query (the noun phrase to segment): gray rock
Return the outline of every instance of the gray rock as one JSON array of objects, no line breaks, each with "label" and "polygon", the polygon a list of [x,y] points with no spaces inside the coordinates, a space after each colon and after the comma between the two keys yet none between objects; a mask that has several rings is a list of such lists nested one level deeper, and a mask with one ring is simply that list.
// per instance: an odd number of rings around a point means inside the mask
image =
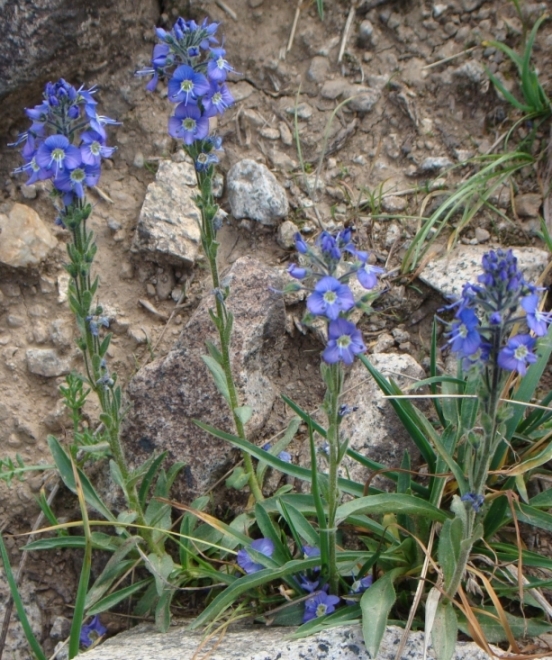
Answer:
[{"label": "gray rock", "polygon": [[351,101],[348,103],[348,107],[355,112],[364,113],[370,112],[381,96],[381,92],[379,90],[366,87],[359,85],[353,85],[348,87],[343,96],[347,98],[351,97]]},{"label": "gray rock", "polygon": [[155,182],[149,184],[139,218],[131,250],[135,253],[139,253],[147,260],[179,266],[193,264],[197,256],[200,242],[200,213],[192,198],[198,194],[194,169],[189,163],[175,163],[171,161],[162,161],[159,166]]},{"label": "gray rock", "polygon": [[[184,627],[171,628],[167,633],[156,632],[153,624],[143,624],[134,629],[120,634],[100,646],[76,657],[85,660],[142,660],[153,658],[157,660],[191,660],[199,653],[208,654],[209,660],[361,660],[369,657],[365,647],[360,626],[354,624],[331,628],[300,640],[290,640],[289,636],[295,629],[289,628],[260,626],[231,628],[225,632],[224,644],[217,644],[218,638],[213,638],[206,642],[203,632],[190,632]],[[373,660],[394,660],[403,632],[399,627],[389,626],[384,634],[379,652]],[[459,642],[451,660],[489,660],[489,656],[472,642]],[[414,632],[409,635],[404,657],[410,660],[423,660],[424,633]]]},{"label": "gray rock", "polygon": [[325,82],[320,92],[321,96],[327,99],[334,100],[338,98],[350,88],[350,82],[343,78],[339,78],[335,80],[330,80]]},{"label": "gray rock", "polygon": [[307,79],[313,82],[319,83],[323,83],[326,79],[330,66],[328,57],[318,56],[313,57],[307,73]]},{"label": "gray rock", "polygon": [[34,374],[49,378],[66,374],[70,372],[71,366],[69,361],[61,359],[55,350],[51,349],[28,349],[26,352],[26,358],[28,370]]},{"label": "gray rock", "polygon": [[455,77],[477,85],[482,83],[485,80],[487,80],[487,75],[483,66],[478,60],[469,60],[453,71],[453,76]]},{"label": "gray rock", "polygon": [[55,641],[64,640],[69,636],[71,627],[71,621],[65,617],[61,616],[57,616],[54,620],[50,632],[50,638]]},{"label": "gray rock", "polygon": [[[134,406],[127,418],[124,440],[128,455],[135,461],[145,460],[152,452],[169,451],[171,461],[184,461],[186,465],[177,488],[177,497],[187,501],[206,490],[221,474],[234,454],[230,445],[198,429],[192,420],[197,419],[231,432],[233,426],[227,405],[217,390],[201,356],[206,354],[205,340],[218,344],[217,334],[208,313],[213,301],[209,294],[202,302],[183,329],[179,341],[165,358],[156,360],[140,370],[130,384],[127,392]],[[280,278],[264,265],[249,257],[237,259],[227,275],[231,280],[231,292],[227,303],[234,315],[234,333],[232,339],[233,368],[242,405],[250,405],[255,413],[246,426],[250,437],[260,430],[271,410],[277,390],[270,380],[284,333],[285,317],[283,298],[269,288],[281,289]]]},{"label": "gray rock", "polygon": [[401,231],[400,227],[396,224],[392,223],[388,228],[386,232],[384,244],[387,249],[391,249],[401,237]]},{"label": "gray rock", "polygon": [[259,222],[264,225],[273,226],[277,225],[279,221],[287,215],[289,208],[286,192],[266,166],[250,159],[243,159],[232,166],[227,175],[227,182],[228,198],[232,215],[237,219],[248,218]]},{"label": "gray rock", "polygon": [[276,128],[270,126],[266,126],[260,130],[260,135],[266,139],[272,140],[276,140],[280,139],[280,131]]},{"label": "gray rock", "polygon": [[387,196],[387,195],[382,197],[381,204],[384,211],[388,213],[401,213],[406,209],[407,205],[407,201],[405,197],[391,195]]},{"label": "gray rock", "polygon": [[38,266],[50,253],[57,244],[57,241],[47,226],[33,209],[23,204],[14,203],[6,213],[0,213],[0,263],[16,268],[26,268],[30,266]]},{"label": "gray rock", "polygon": [[461,0],[461,4],[462,10],[467,12],[471,12],[477,9],[483,5],[487,0]]},{"label": "gray rock", "polygon": [[[428,263],[420,275],[420,279],[440,292],[443,296],[456,299],[461,296],[464,284],[468,282],[475,283],[482,270],[481,261],[484,254],[489,251],[489,247],[479,246],[458,246],[449,254]],[[513,248],[513,253],[518,260],[518,265],[528,282],[535,282],[548,263],[550,255],[547,251],[531,247]]]},{"label": "gray rock", "polygon": [[295,235],[300,229],[291,221],[284,221],[278,229],[278,237],[277,239],[280,246],[285,249],[293,249],[295,245]]},{"label": "gray rock", "polygon": [[539,217],[540,209],[543,200],[541,194],[537,193],[527,193],[525,194],[517,195],[514,200],[514,204],[516,212],[519,216],[530,218],[535,218]]},{"label": "gray rock", "polygon": [[447,157],[427,157],[421,164],[419,168],[419,172],[424,174],[433,173],[452,166],[453,162]]},{"label": "gray rock", "polygon": [[478,243],[484,243],[491,239],[491,235],[489,231],[485,229],[480,227],[476,227],[475,232],[475,239],[476,237]]},{"label": "gray rock", "polygon": [[[341,427],[343,437],[349,437],[351,448],[371,459],[391,467],[399,467],[405,450],[410,452],[413,464],[418,462],[418,451],[412,440],[394,411],[389,401],[383,398],[383,394],[362,363],[357,360],[351,369],[345,388],[346,393],[343,397],[343,403],[351,407],[359,407],[356,411],[352,412],[343,419]],[[385,377],[393,379],[401,389],[425,377],[424,369],[409,355],[403,355],[383,353],[375,353],[369,356],[370,361]],[[351,479],[364,483],[369,474],[368,470],[351,459],[346,459],[343,465],[349,469]],[[395,339],[389,335],[389,345],[394,345]],[[347,383],[354,383],[355,387],[348,391]]]},{"label": "gray rock", "polygon": [[364,48],[368,48],[373,45],[374,27],[371,21],[366,19],[360,23],[359,30],[359,35],[358,39],[360,47]]},{"label": "gray rock", "polygon": [[153,25],[158,18],[159,10],[155,0],[147,0],[137,3],[127,0],[115,3],[102,0],[91,3],[84,0],[21,0],[16,3],[3,1],[0,5],[2,16],[0,23],[0,98],[35,81],[57,80],[62,76],[68,79],[75,77],[86,81],[87,73],[114,62],[119,66],[130,65],[130,55],[143,40],[144,25]]},{"label": "gray rock", "polygon": [[286,123],[282,121],[278,126],[280,134],[281,139],[284,145],[289,146],[293,145],[293,137],[292,133],[290,129]]},{"label": "gray rock", "polygon": [[305,102],[300,103],[296,106],[291,106],[285,109],[287,113],[293,116],[297,115],[298,118],[307,120],[311,117],[313,113],[313,109],[311,105]]}]

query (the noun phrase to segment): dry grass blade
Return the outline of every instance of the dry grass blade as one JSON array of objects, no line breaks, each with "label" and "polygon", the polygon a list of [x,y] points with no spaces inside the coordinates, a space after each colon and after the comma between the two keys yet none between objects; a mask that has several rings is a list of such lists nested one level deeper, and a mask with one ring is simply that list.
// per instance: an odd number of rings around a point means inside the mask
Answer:
[{"label": "dry grass blade", "polygon": [[298,0],[291,31],[286,50],[287,53],[291,50],[295,36],[296,31],[301,9],[303,0]]},{"label": "dry grass blade", "polygon": [[352,23],[355,13],[355,4],[354,1],[351,5],[344,29],[341,43],[337,60],[337,63],[341,63],[344,53]]}]

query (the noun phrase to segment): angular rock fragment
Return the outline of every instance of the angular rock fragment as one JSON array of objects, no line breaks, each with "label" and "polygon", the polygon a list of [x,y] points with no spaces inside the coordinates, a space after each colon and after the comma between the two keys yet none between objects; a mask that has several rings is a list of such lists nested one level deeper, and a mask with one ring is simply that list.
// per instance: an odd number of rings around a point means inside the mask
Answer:
[{"label": "angular rock fragment", "polygon": [[[158,359],[141,369],[130,383],[128,391],[133,407],[127,418],[124,440],[128,455],[136,464],[146,459],[153,453],[169,452],[170,462],[182,461],[186,464],[177,487],[177,495],[185,502],[207,490],[228,466],[233,453],[231,446],[199,429],[193,420],[197,419],[227,431],[233,432],[233,423],[226,403],[214,385],[213,379],[201,357],[206,354],[205,340],[218,344],[218,337],[207,310],[213,306],[213,297],[208,295],[185,326],[177,343],[166,357]],[[249,257],[237,259],[226,276],[232,281],[228,305],[234,316],[234,331],[231,350],[235,377],[239,390],[240,404],[251,406],[254,414],[246,426],[251,438],[260,429],[270,413],[277,391],[270,380],[284,335],[285,317],[283,298],[270,290],[281,288],[278,276],[264,265]]]}]

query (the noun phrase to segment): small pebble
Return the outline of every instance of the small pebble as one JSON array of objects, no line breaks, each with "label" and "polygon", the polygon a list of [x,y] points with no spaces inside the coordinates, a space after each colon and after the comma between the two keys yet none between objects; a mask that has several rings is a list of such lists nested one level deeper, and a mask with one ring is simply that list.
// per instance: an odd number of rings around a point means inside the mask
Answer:
[{"label": "small pebble", "polygon": [[144,155],[140,152],[136,152],[133,162],[133,165],[138,168],[143,168],[145,163]]},{"label": "small pebble", "polygon": [[491,236],[490,232],[487,230],[483,228],[477,227],[475,230],[475,238],[477,239],[478,243],[484,243],[490,240]]}]

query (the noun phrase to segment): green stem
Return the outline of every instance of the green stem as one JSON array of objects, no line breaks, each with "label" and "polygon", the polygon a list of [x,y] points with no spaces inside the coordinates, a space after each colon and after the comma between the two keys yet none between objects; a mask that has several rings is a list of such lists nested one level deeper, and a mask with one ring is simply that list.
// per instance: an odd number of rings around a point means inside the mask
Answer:
[{"label": "green stem", "polygon": [[[96,249],[92,233],[87,230],[86,221],[91,209],[82,201],[75,209],[72,216],[66,218],[72,233],[74,253],[69,251],[73,272],[72,277],[78,310],[74,310],[81,333],[81,346],[88,383],[98,398],[102,412],[109,418],[109,423],[105,424],[108,442],[112,456],[119,469],[125,483],[128,483],[130,474],[120,438],[120,430],[121,414],[112,391],[99,382],[102,375],[100,366],[101,360],[99,338],[93,334],[87,317],[91,315],[92,307],[92,287],[90,272]],[[136,512],[138,524],[143,527],[141,534],[151,550],[157,554],[161,554],[162,550],[154,541],[152,532],[147,529],[147,524],[135,486],[126,487],[129,508]]]},{"label": "green stem", "polygon": [[[248,442],[244,425],[236,411],[239,407],[239,400],[233,376],[230,355],[230,341],[232,317],[228,313],[225,302],[228,291],[221,288],[217,259],[218,245],[214,221],[218,208],[214,203],[212,192],[212,181],[213,171],[211,166],[205,173],[197,172],[198,185],[200,190],[200,195],[198,202],[202,218],[202,224],[201,231],[203,248],[208,260],[215,294],[216,320],[215,324],[218,330],[222,360],[222,364],[229,396],[229,403],[237,435],[241,439]],[[259,484],[250,454],[243,450],[242,455],[245,469],[252,494],[257,502],[265,499]],[[195,161],[194,153],[190,149],[189,153]]]},{"label": "green stem", "polygon": [[328,539],[328,578],[330,594],[338,594],[339,575],[337,569],[336,532],[336,514],[339,501],[338,476],[339,460],[339,398],[341,394],[343,379],[343,373],[341,364],[337,363],[324,368],[327,374],[326,381],[327,386],[325,406],[328,421],[327,440],[329,447],[329,480],[327,498],[328,504],[327,527],[326,532]]}]

